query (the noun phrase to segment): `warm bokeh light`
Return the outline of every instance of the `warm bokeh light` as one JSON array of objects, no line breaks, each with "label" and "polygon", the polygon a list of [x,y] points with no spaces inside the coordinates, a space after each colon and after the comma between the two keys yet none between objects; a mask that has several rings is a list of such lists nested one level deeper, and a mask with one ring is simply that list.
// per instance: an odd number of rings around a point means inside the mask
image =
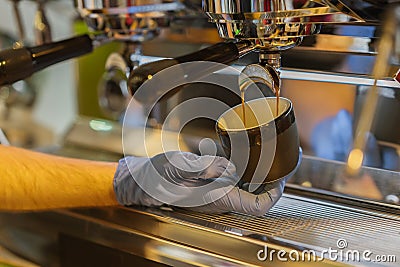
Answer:
[{"label": "warm bokeh light", "polygon": [[364,156],[364,154],[362,150],[356,148],[351,151],[348,158],[347,163],[348,170],[353,174],[358,172],[360,169],[361,168]]}]

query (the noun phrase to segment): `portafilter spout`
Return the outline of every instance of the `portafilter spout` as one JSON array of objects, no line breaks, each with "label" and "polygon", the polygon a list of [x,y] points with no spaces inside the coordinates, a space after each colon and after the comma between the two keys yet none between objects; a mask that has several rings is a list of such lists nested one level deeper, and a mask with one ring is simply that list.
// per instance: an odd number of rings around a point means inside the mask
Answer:
[{"label": "portafilter spout", "polygon": [[257,84],[263,84],[271,91],[265,91],[263,92],[265,96],[275,96],[280,94],[281,81],[280,74],[280,59],[281,57],[279,53],[266,53],[262,51],[259,51],[259,63],[247,65],[241,72],[241,75],[239,75],[239,83],[241,91],[246,90],[248,86],[254,83]]}]

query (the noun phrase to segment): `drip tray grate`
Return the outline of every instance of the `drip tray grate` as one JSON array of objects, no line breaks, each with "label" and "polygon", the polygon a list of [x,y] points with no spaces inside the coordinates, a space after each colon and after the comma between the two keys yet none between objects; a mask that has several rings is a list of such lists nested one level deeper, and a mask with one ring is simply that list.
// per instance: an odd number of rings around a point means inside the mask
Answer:
[{"label": "drip tray grate", "polygon": [[254,236],[263,237],[267,240],[279,242],[296,247],[320,251],[331,248],[337,249],[345,243],[346,249],[362,251],[369,250],[375,255],[395,255],[398,261],[400,260],[400,216],[348,207],[310,199],[285,194],[272,210],[263,217],[255,217],[234,213],[221,215],[197,213],[184,210],[179,210],[173,213],[175,218],[183,219],[188,222],[199,224],[228,232],[231,232],[250,237]]}]

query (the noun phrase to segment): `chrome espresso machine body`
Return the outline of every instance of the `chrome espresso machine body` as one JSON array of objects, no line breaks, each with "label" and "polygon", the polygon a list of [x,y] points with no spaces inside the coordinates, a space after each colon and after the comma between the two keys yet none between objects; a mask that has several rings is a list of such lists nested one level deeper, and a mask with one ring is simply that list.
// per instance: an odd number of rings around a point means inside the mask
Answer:
[{"label": "chrome espresso machine body", "polygon": [[[31,261],[44,266],[243,266],[358,266],[396,266],[400,260],[399,248],[400,244],[400,169],[391,170],[380,167],[362,167],[358,174],[345,172],[348,163],[320,158],[312,154],[309,140],[311,124],[331,115],[340,108],[347,108],[345,99],[350,98],[355,121],[367,118],[354,132],[373,131],[380,146],[399,151],[400,138],[397,124],[400,86],[396,78],[398,66],[400,3],[379,0],[361,1],[285,1],[203,0],[203,11],[216,26],[220,37],[228,40],[212,44],[204,49],[173,58],[168,55],[153,57],[148,40],[158,40],[158,49],[163,50],[163,29],[173,27],[171,21],[180,17],[206,17],[197,10],[188,15],[188,7],[196,9],[200,4],[183,1],[92,1],[78,0],[76,6],[85,21],[97,34],[78,37],[84,50],[81,54],[90,52],[95,45],[113,40],[142,46],[141,61],[153,61],[147,64],[124,65],[123,69],[129,92],[117,92],[118,103],[125,104],[144,82],[163,69],[182,63],[207,60],[231,65],[255,80],[260,78],[271,91],[280,90],[281,95],[291,98],[296,107],[298,125],[304,153],[300,169],[288,183],[281,199],[266,216],[256,217],[236,213],[224,214],[202,214],[180,209],[163,208],[117,207],[70,209],[30,213],[0,213],[0,244]],[[95,159],[117,159],[123,156],[121,124],[113,112],[109,120],[84,117],[79,118],[66,136],[64,147],[55,154]],[[180,101],[202,94],[222,99],[228,97],[211,86],[206,92],[199,85],[185,86],[160,103],[151,114],[154,118],[150,138],[161,133],[158,128],[170,110]],[[54,45],[69,56],[61,57],[49,52],[49,56],[39,60],[48,47],[29,48],[16,52],[24,55],[24,66],[34,66],[23,73],[25,76],[46,66],[78,55],[65,50],[65,41]],[[215,130],[206,123],[200,123],[182,133],[181,148],[196,152],[200,140]],[[1,69],[0,80],[10,83],[23,77],[15,71],[15,66],[4,76],[8,69]],[[371,114],[363,109],[365,101],[377,117],[371,126]],[[144,105],[159,96],[134,99]],[[126,153],[143,156],[143,150],[133,148]],[[128,132],[139,137],[138,130],[133,127]],[[361,139],[360,150],[368,149]],[[319,104],[320,99],[330,99],[323,105]],[[112,111],[122,112],[126,106]],[[122,58],[129,63],[130,56]]]}]

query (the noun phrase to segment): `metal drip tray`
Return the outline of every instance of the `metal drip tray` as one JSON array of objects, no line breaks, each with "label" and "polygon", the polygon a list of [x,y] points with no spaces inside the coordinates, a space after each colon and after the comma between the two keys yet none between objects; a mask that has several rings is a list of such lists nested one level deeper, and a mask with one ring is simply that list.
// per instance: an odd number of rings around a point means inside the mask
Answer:
[{"label": "metal drip tray", "polygon": [[[268,266],[272,262],[258,260],[257,253],[266,247],[277,251],[284,250],[288,253],[292,251],[313,251],[321,261],[306,262],[307,267],[316,264],[315,266],[344,264],[368,266],[377,266],[376,262],[363,259],[362,256],[365,252],[370,259],[380,255],[386,257],[388,262],[379,263],[378,266],[395,266],[395,260],[400,261],[400,215],[398,211],[386,212],[346,205],[289,194],[285,194],[276,205],[265,217],[255,217],[237,213],[223,214],[205,214],[179,209],[171,211],[167,210],[152,209],[120,208],[107,211],[103,209],[79,210],[80,214],[103,220],[180,244],[184,244],[194,248],[247,264],[254,264],[258,266]],[[156,227],[150,222],[157,222]],[[327,254],[330,250],[334,254]]]},{"label": "metal drip tray", "polygon": [[176,212],[174,216],[193,222],[245,236],[258,237],[274,243],[284,244],[301,249],[312,249],[318,251],[322,251],[329,248],[335,249],[346,244],[347,249],[362,251],[370,250],[376,255],[396,255],[400,261],[400,216],[384,213],[356,209],[339,205],[326,203],[295,196],[285,195],[265,217],[253,217],[240,214],[214,215],[194,213],[185,211]]},{"label": "metal drip tray", "polygon": [[[49,266],[58,260],[57,251],[61,248],[64,254],[60,261],[80,258],[73,253],[84,251],[85,246],[96,247],[103,251],[107,251],[121,259],[125,257],[136,260],[144,259],[158,266],[243,266],[317,266],[397,266],[400,259],[400,214],[398,208],[378,210],[379,206],[370,208],[324,200],[319,200],[286,192],[279,202],[265,217],[255,217],[237,213],[223,214],[203,214],[180,209],[174,210],[114,206],[112,207],[60,210],[40,213],[0,213],[0,244],[14,252],[42,265]],[[312,259],[300,260],[288,259],[288,255],[298,255],[308,251],[314,252]],[[273,260],[258,257],[267,251],[274,251]],[[283,251],[287,261],[278,260],[278,251]],[[376,256],[385,256],[386,262],[374,261]],[[94,256],[93,260],[102,262],[98,256]],[[367,255],[371,260],[365,260],[363,256]],[[64,265],[77,267],[81,265]]]}]

